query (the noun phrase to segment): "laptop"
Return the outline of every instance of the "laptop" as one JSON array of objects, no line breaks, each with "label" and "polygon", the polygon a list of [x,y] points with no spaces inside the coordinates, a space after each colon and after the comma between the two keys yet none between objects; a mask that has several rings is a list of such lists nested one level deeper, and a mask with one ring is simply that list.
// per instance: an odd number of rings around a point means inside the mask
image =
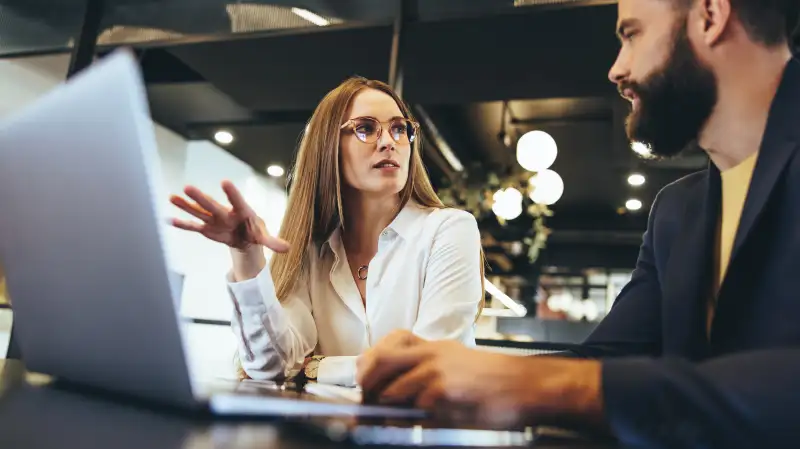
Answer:
[{"label": "laptop", "polygon": [[165,218],[158,214],[160,172],[158,152],[138,63],[130,51],[121,50],[107,57],[0,124],[0,260],[4,261],[9,292],[14,299],[14,331],[27,368],[74,384],[182,408],[207,410],[218,415],[271,416],[350,416],[423,417],[419,410],[361,405],[358,400],[325,387],[296,391],[276,383],[198,379],[191,377],[178,298],[183,278],[168,269],[164,243]]}]

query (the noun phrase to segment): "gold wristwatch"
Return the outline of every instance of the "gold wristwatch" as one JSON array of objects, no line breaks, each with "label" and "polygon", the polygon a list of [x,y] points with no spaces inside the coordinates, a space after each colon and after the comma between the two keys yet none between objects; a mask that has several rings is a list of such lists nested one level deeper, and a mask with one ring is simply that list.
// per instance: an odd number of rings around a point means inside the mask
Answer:
[{"label": "gold wristwatch", "polygon": [[317,380],[318,374],[318,370],[321,360],[325,358],[325,356],[312,356],[303,369],[303,373],[306,378],[310,380]]}]

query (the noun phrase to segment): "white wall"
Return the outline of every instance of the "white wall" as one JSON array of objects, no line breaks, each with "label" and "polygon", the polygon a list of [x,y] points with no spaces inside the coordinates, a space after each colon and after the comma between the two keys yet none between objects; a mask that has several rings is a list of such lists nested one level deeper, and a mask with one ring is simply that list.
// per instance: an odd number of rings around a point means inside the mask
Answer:
[{"label": "white wall", "polygon": [[[187,141],[175,133],[155,123],[155,133],[159,152],[162,175],[161,212],[166,216],[186,216],[168,203],[170,193],[180,193],[186,184],[193,184],[220,200],[226,200],[219,186],[223,179],[232,180],[242,191],[246,198],[267,223],[271,232],[277,232],[285,209],[286,199],[283,189],[276,183],[258,174],[247,165],[216,145],[206,141]],[[186,317],[230,320],[231,308],[225,285],[225,275],[231,266],[228,251],[223,245],[208,241],[201,236],[175,229],[165,224],[165,231],[168,263],[172,268],[185,276],[183,293],[181,297],[181,313]],[[51,56],[0,61],[0,118],[25,106],[62,81],[67,71],[68,55]],[[227,327],[200,325],[187,325],[186,331],[193,368],[203,375],[231,375],[235,341]],[[9,320],[5,315],[0,322],[0,356],[4,356]]]}]

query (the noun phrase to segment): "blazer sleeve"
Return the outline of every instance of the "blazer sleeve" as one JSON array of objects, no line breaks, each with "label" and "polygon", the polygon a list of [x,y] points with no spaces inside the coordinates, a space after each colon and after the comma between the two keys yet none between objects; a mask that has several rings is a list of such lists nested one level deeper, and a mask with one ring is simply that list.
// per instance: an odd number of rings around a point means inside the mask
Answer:
[{"label": "blazer sleeve", "polygon": [[606,416],[616,436],[625,446],[661,448],[686,447],[753,448],[758,447],[796,447],[800,438],[800,427],[794,414],[800,407],[800,395],[797,391],[797,381],[800,377],[800,347],[754,351],[716,358],[700,363],[677,359],[627,358],[610,359],[603,361],[603,392]]},{"label": "blazer sleeve", "polygon": [[655,199],[649,215],[647,229],[644,234],[635,268],[630,281],[622,290],[616,299],[609,313],[590,335],[579,349],[573,351],[579,356],[588,357],[604,357],[630,355],[645,355],[656,356],[661,354],[661,294],[654,253],[654,230],[662,191]]}]

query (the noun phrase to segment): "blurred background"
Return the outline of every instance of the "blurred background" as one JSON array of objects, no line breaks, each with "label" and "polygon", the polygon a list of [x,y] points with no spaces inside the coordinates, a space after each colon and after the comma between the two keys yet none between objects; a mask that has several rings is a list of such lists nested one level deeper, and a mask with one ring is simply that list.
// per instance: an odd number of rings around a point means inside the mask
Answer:
[{"label": "blurred background", "polygon": [[[221,197],[219,181],[229,178],[239,185],[274,232],[279,228],[286,202],[286,182],[300,133],[320,97],[351,74],[390,82],[401,94],[422,124],[424,159],[438,193],[447,204],[470,211],[477,217],[490,267],[487,271],[489,308],[478,324],[479,336],[486,345],[508,347],[528,341],[580,342],[605,315],[633,269],[652,200],[661,187],[708,164],[704,154],[691,154],[674,161],[649,161],[646,150],[626,140],[623,125],[628,108],[606,76],[619,48],[615,36],[616,4],[612,1],[550,0],[308,0],[304,1],[138,0],[0,0],[0,118],[24,107],[65,79],[72,55],[90,44],[100,58],[118,46],[132,47],[141,63],[160,152],[165,216],[177,213],[167,203],[168,195],[191,183]],[[227,325],[232,310],[223,279],[230,262],[225,248],[173,229],[166,229],[169,264],[185,277],[181,306],[197,368],[224,374],[230,370],[234,343]],[[0,265],[0,329],[0,355],[12,320]],[[87,23],[97,25],[95,33],[85,33]]]}]

